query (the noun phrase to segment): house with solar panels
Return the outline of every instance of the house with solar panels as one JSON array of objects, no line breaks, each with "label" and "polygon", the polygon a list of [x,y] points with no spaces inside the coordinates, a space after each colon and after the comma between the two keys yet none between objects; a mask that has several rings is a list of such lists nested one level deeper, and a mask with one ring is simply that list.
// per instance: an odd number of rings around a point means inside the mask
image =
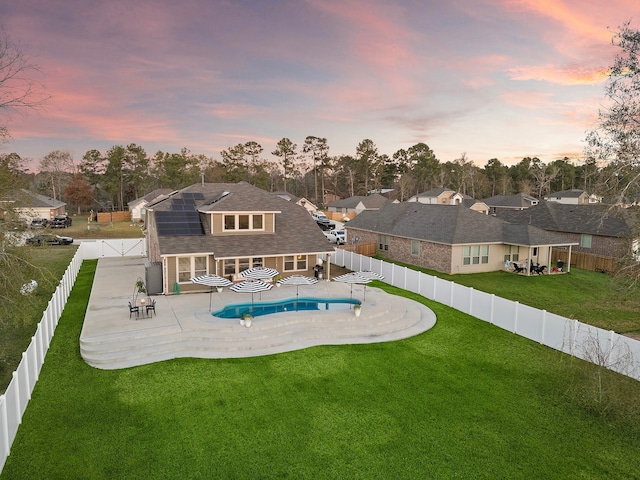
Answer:
[{"label": "house with solar panels", "polygon": [[243,280],[240,273],[248,268],[260,266],[275,268],[283,277],[293,274],[312,275],[321,255],[330,255],[335,251],[307,211],[302,207],[244,182],[234,183],[210,183],[196,184],[174,192],[146,206],[145,226],[149,262],[161,262],[163,293],[170,294],[180,292],[201,291],[203,287],[190,282],[192,277],[208,274],[217,274],[235,281]]}]

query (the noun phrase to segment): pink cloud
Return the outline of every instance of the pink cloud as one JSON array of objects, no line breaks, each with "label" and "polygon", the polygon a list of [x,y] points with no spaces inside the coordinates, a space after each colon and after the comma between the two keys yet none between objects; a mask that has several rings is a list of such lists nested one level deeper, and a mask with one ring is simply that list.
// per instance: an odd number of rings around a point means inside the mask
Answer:
[{"label": "pink cloud", "polygon": [[508,105],[520,108],[533,110],[549,108],[552,96],[550,93],[546,93],[530,90],[525,91],[511,92],[506,92],[501,95],[502,100]]},{"label": "pink cloud", "polygon": [[607,79],[607,69],[603,67],[598,68],[578,66],[560,67],[552,65],[546,65],[544,66],[524,66],[508,69],[507,72],[511,79],[524,81],[527,80],[537,80],[564,85],[589,85],[598,83]]}]

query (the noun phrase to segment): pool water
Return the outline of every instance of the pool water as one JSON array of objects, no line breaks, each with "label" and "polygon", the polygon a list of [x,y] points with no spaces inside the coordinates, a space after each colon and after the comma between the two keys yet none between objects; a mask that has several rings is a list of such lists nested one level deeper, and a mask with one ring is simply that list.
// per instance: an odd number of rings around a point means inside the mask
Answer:
[{"label": "pool water", "polygon": [[316,298],[303,297],[295,299],[294,298],[271,302],[260,302],[235,304],[227,305],[222,309],[212,313],[212,316],[223,318],[241,318],[246,313],[250,313],[254,317],[289,311],[309,311],[332,310],[346,310],[352,308],[353,305],[360,304],[358,300],[346,298]]}]

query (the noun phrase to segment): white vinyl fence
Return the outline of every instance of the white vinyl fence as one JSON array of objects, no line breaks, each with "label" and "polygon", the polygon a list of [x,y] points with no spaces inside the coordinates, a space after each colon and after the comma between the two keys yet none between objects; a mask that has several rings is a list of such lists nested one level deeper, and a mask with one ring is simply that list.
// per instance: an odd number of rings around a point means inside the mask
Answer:
[{"label": "white vinyl fence", "polygon": [[112,239],[82,242],[64,274],[47,307],[26,351],[22,353],[22,358],[4,394],[0,396],[0,472],[4,466],[30,398],[38,378],[54,333],[78,274],[83,261],[87,259],[122,256],[146,256],[144,239]]},{"label": "white vinyl fence", "polygon": [[557,315],[508,300],[407,268],[336,248],[336,254],[331,256],[331,262],[354,271],[365,270],[372,271],[383,275],[385,283],[416,293],[514,333],[552,348],[605,367],[640,381],[640,341]]}]

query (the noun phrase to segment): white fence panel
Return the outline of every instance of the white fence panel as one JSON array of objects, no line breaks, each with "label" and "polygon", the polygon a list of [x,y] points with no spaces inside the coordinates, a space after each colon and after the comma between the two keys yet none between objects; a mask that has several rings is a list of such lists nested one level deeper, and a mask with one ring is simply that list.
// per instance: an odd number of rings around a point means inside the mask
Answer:
[{"label": "white fence panel", "polygon": [[380,262],[380,269],[379,273],[384,276],[384,279],[385,283],[392,284],[393,276],[393,264],[385,262],[381,261],[383,262]]},{"label": "white fence panel", "polygon": [[448,306],[452,305],[453,282],[447,281],[436,277],[435,283],[435,294],[434,299],[440,303]]},{"label": "white fence panel", "polygon": [[493,320],[493,324],[499,327],[512,332],[515,330],[515,324],[517,316],[517,312],[518,304],[509,300],[504,299],[500,297],[494,297]]},{"label": "white fence panel", "polygon": [[483,321],[492,322],[493,310],[494,295],[484,292],[476,290],[473,290],[471,296],[472,314]]},{"label": "white fence panel", "polygon": [[435,300],[436,277],[420,273],[421,276],[420,281],[420,295],[431,300]]},{"label": "white fence panel", "polygon": [[544,330],[544,334],[542,338],[541,343],[547,346],[566,353],[570,353],[570,343],[567,337],[571,324],[576,322],[552,313],[546,312],[545,315]]},{"label": "white fence panel", "polygon": [[419,272],[411,269],[407,269],[406,274],[406,289],[414,293],[420,294],[421,284],[423,281],[424,276]]},{"label": "white fence panel", "polygon": [[383,275],[385,275],[381,272],[383,271],[383,266],[385,262],[382,261],[377,259],[370,259],[370,266],[369,270],[376,273]]},{"label": "white fence panel", "polygon": [[517,322],[515,330],[515,333],[534,341],[539,342],[542,340],[543,328],[544,312],[526,305],[519,304]]},{"label": "white fence panel", "polygon": [[84,259],[94,259],[106,257],[133,256],[146,256],[146,242],[144,238],[137,238],[135,239],[115,239],[85,240],[81,241],[80,247],[83,252]]},{"label": "white fence panel", "polygon": [[452,301],[451,306],[456,309],[462,312],[469,314],[471,305],[471,298],[473,289],[466,287],[453,283],[452,286]]}]

